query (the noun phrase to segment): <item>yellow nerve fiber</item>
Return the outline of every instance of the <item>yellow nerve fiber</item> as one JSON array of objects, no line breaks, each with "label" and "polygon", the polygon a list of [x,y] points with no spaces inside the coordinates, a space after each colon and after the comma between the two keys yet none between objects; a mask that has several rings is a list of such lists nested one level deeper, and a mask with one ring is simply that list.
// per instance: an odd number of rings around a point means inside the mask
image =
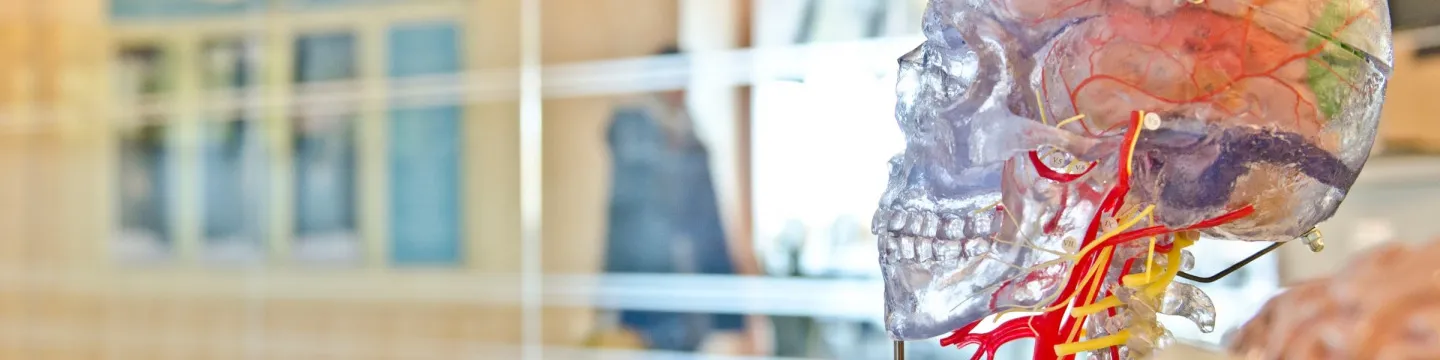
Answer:
[{"label": "yellow nerve fiber", "polygon": [[[1077,261],[1081,259],[1100,244],[1112,237],[1136,225],[1140,219],[1145,218],[1153,211],[1153,205],[1126,219],[1121,225],[1108,232],[1075,254],[1066,256],[1068,260]],[[1025,311],[1044,312],[1054,311],[1073,303],[1079,294],[1072,294],[1067,300],[1048,307],[1037,309],[1009,309],[999,312],[996,316],[998,318],[1009,313]],[[1098,277],[1099,271],[1103,266],[1092,266],[1081,279],[1081,284],[1093,281],[1100,281]],[[1103,250],[1098,259],[1103,259],[1107,266],[1110,255],[1110,248]],[[1062,284],[1070,279],[1068,274],[1061,280]],[[1084,299],[1094,299],[1094,294]]]},{"label": "yellow nerve fiber", "polygon": [[[1084,316],[1075,316],[1075,311],[1095,305],[1087,303],[1098,295],[1100,282],[1104,281],[1101,269],[1108,268],[1113,250],[1112,246],[1102,249],[1098,257],[1095,266],[1091,266],[1086,275],[1081,279],[1080,284],[1090,284],[1090,290],[1076,302],[1076,298],[1082,294],[1072,294],[1070,300],[1047,309],[1045,311],[1053,311],[1063,304],[1073,304],[1077,307],[1071,309],[1071,314],[1075,319],[1067,339],[1072,342],[1055,346],[1058,355],[1068,355],[1074,352],[1064,353],[1061,349],[1082,349],[1080,351],[1091,345],[1102,345],[1106,342],[1087,341],[1076,342],[1083,326]],[[1081,259],[1107,240],[1133,227],[1142,219],[1148,218],[1154,208],[1153,204],[1128,217],[1117,226],[1104,234],[1073,255],[1073,259]],[[1106,344],[1100,348],[1111,346]],[[1098,310],[1103,310],[1109,307],[1105,307]]]},{"label": "yellow nerve fiber", "polygon": [[[1142,289],[1142,296],[1152,298],[1163,296],[1165,291],[1180,271],[1182,259],[1181,250],[1193,244],[1198,239],[1198,233],[1194,231],[1187,231],[1176,234],[1172,250],[1166,254],[1167,263],[1163,273],[1157,277],[1148,275],[1156,270],[1157,264],[1146,264],[1151,269],[1144,278],[1133,275],[1126,276],[1123,282],[1126,287]],[[1057,355],[1064,356],[1086,351],[1098,350],[1126,343],[1133,332],[1127,329],[1108,336],[1085,341],[1062,344],[1055,347]],[[1071,316],[1076,318],[1077,325],[1088,316],[1124,304],[1116,296],[1111,295],[1095,303],[1071,309]],[[1147,326],[1154,326],[1154,324],[1131,324],[1132,327]],[[1140,333],[1154,333],[1148,331]]]}]

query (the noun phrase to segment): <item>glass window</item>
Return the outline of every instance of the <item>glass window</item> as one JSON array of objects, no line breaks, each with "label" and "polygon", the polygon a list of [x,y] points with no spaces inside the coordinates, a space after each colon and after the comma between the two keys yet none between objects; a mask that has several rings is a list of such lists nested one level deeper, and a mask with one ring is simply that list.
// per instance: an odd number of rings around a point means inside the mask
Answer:
[{"label": "glass window", "polygon": [[920,21],[926,0],[809,0],[803,1],[766,2],[760,5],[761,10],[756,20],[756,44],[762,46],[805,44],[819,42],[842,42],[918,34],[920,30]]},{"label": "glass window", "polygon": [[295,244],[293,249],[295,257],[312,262],[348,262],[358,260],[361,249],[357,228],[355,123],[358,117],[355,102],[332,100],[335,95],[356,94],[356,38],[350,33],[303,34],[295,42],[295,80],[298,91],[293,127]]},{"label": "glass window", "polygon": [[[399,264],[452,264],[460,261],[460,160],[461,108],[456,101],[439,101],[439,105],[410,105],[396,101],[390,112],[389,140],[390,196],[390,238],[392,262]],[[405,84],[407,80],[441,86],[457,82],[455,77],[460,68],[459,30],[452,23],[426,23],[396,26],[389,31],[389,76],[395,84]],[[393,86],[395,90],[403,92],[404,86]]]},{"label": "glass window", "polygon": [[[877,200],[887,185],[887,160],[904,149],[904,139],[893,119],[896,58],[919,43],[919,15],[925,1],[814,0],[756,3],[755,46],[761,50],[793,52],[791,56],[761,56],[756,69],[775,69],[753,77],[750,129],[753,229],[755,250],[768,275],[806,279],[817,283],[847,281],[879,283],[879,272],[874,236],[868,231]],[[889,358],[892,345],[883,328],[881,309],[876,307],[873,317],[844,319],[774,316],[776,355],[799,357],[831,357],[852,354],[858,358]],[[974,349],[940,348],[934,341],[907,343],[907,358],[930,359],[961,357],[973,354]],[[997,358],[1022,358],[1024,345],[1013,344],[1003,347]]]},{"label": "glass window", "polygon": [[[878,276],[873,236],[868,233],[869,220],[876,209],[875,201],[886,186],[888,159],[904,149],[904,138],[894,120],[895,59],[920,42],[918,20],[923,1],[846,0],[763,3],[757,15],[758,42],[767,42],[801,55],[763,58],[761,68],[784,70],[756,77],[752,93],[753,105],[751,132],[755,245],[763,263],[787,263],[785,271],[805,276],[853,276],[873,278]],[[809,234],[803,245],[790,238],[796,233]],[[805,44],[828,41],[824,47]]]},{"label": "glass window", "polygon": [[211,262],[255,261],[263,256],[263,241],[266,230],[265,212],[268,195],[267,151],[261,136],[263,132],[255,111],[245,95],[253,84],[257,52],[249,41],[236,38],[211,40],[204,44],[200,59],[204,88],[219,106],[207,112],[202,125],[203,199],[205,253]]},{"label": "glass window", "polygon": [[169,117],[152,106],[161,95],[168,93],[171,87],[166,74],[166,52],[160,46],[142,45],[123,48],[118,54],[116,95],[134,116],[121,123],[119,136],[117,192],[119,232],[114,243],[114,256],[125,261],[152,260],[169,256],[173,241],[171,207],[175,192],[175,178],[172,174]]},{"label": "glass window", "polygon": [[[340,7],[362,7],[380,5],[392,3],[408,2],[403,0],[280,0],[287,9],[322,9]],[[410,2],[419,2],[417,1],[407,1]]]},{"label": "glass window", "polygon": [[128,45],[121,49],[117,57],[116,72],[116,96],[127,105],[139,105],[140,101],[148,99],[156,95],[168,93],[173,87],[166,71],[167,67],[167,54],[159,45]]},{"label": "glass window", "polygon": [[232,15],[265,8],[266,0],[121,0],[112,0],[110,8],[112,17],[122,19],[141,18],[184,17],[223,15]]}]

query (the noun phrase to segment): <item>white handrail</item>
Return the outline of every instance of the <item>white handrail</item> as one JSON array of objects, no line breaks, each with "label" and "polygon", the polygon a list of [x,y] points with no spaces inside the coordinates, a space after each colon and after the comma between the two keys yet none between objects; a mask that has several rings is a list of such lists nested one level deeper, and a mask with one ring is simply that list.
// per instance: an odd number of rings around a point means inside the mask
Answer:
[{"label": "white handrail", "polygon": [[[111,271],[52,268],[24,268],[9,266],[0,269],[0,287],[17,291],[28,289],[62,289],[68,292],[137,298],[214,297],[269,299],[300,299],[326,301],[412,301],[420,303],[457,303],[502,306],[518,306],[522,304],[520,274],[480,274],[441,270],[365,272],[336,272],[295,269],[208,270],[191,268],[154,270],[125,269]],[[576,274],[572,275],[545,275],[542,279],[540,300],[545,307],[576,307],[609,310],[632,310],[818,317],[878,322],[883,317],[883,285],[878,280],[793,278],[745,276],[666,274]]]},{"label": "white handrail", "polygon": [[[875,71],[878,77],[894,66],[894,59],[922,40],[918,37],[891,37],[854,42],[809,44],[774,48],[755,48],[707,53],[641,57],[546,65],[542,69],[542,96],[547,99],[652,92],[685,88],[688,83],[692,61],[722,62],[733,64],[721,78],[725,84],[736,86],[752,85],[757,79],[800,79],[816,63]],[[420,76],[387,80],[389,88],[381,98],[368,97],[360,91],[361,83],[380,79],[363,79],[297,84],[294,96],[281,97],[278,101],[266,101],[259,87],[207,93],[199,107],[202,112],[251,111],[282,106],[321,107],[379,101],[398,106],[421,106],[454,105],[517,100],[520,96],[518,68],[476,70],[454,74]],[[166,114],[177,108],[176,100],[164,95],[143,97],[131,104],[116,104],[118,121],[134,122],[143,114]]]}]

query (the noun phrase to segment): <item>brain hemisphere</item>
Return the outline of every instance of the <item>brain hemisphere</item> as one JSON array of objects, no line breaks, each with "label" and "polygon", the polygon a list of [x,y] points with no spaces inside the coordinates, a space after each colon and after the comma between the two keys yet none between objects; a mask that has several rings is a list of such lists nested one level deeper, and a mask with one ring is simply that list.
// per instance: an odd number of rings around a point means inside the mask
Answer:
[{"label": "brain hemisphere", "polygon": [[1299,209],[1327,191],[1344,191],[1353,180],[1357,149],[1368,148],[1368,144],[1344,143],[1345,136],[1355,137],[1355,123],[1370,116],[1344,110],[1372,108],[1378,97],[1355,102],[1356,95],[1374,89],[1362,59],[1356,48],[1384,48],[1370,43],[1343,44],[1336,39],[1357,38],[1374,14],[1359,1],[1333,0],[1212,1],[1201,5],[1172,7],[1172,1],[1096,0],[1101,11],[1060,32],[1036,56],[1040,67],[1031,80],[1048,112],[1041,116],[1059,120],[1083,113],[1086,119],[1066,126],[1067,130],[1094,136],[1109,136],[1123,132],[1129,112],[1139,109],[1161,115],[1164,130],[1192,134],[1198,145],[1219,149],[1175,148],[1174,140],[1142,141],[1141,149],[1157,142],[1172,148],[1154,154],[1136,174],[1139,200],[1158,204],[1157,215],[1165,224],[1180,225],[1231,208],[1253,203],[1262,213],[1228,227],[1249,230],[1226,235],[1278,241],[1297,234],[1329,214],[1330,204],[1317,211]]},{"label": "brain hemisphere", "polygon": [[1047,103],[1066,105],[1051,107],[1058,117],[1087,114],[1086,132],[1097,133],[1122,126],[1129,112],[1138,109],[1224,125],[1251,125],[1286,129],[1310,136],[1318,134],[1321,121],[1315,107],[1315,95],[1303,84],[1305,73],[1305,50],[1302,44],[1286,41],[1244,19],[1197,8],[1185,8],[1163,16],[1148,15],[1134,9],[1122,7],[1080,25],[1057,38],[1045,61],[1046,70],[1040,80]]},{"label": "brain hemisphere", "polygon": [[1246,18],[1257,26],[1288,41],[1302,40],[1306,34],[1305,28],[1312,27],[1314,20],[1318,18],[1325,2],[1313,0],[1209,0],[1205,3],[1210,10],[1236,17]]},{"label": "brain hemisphere", "polygon": [[[1002,16],[1012,21],[1022,23],[1038,23],[1054,21],[1065,21],[1101,14],[1115,8],[1124,7],[1155,16],[1164,16],[1186,7],[1187,0],[997,0],[1002,9]],[[1310,26],[1321,16],[1323,1],[1310,0],[1206,0],[1200,1],[1200,6],[1214,12],[1247,20],[1285,40],[1299,40],[1306,36],[1305,28]]]}]

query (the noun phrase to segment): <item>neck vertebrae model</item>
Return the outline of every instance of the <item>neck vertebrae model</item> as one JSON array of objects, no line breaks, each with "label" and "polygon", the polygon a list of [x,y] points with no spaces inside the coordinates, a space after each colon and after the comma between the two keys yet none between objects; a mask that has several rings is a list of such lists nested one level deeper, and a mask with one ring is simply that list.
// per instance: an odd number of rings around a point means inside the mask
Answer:
[{"label": "neck vertebrae model", "polygon": [[[1183,249],[1198,240],[1198,230],[1216,226],[1245,217],[1254,211],[1249,205],[1179,230],[1153,224],[1137,229],[1136,225],[1149,218],[1154,206],[1118,216],[1129,188],[1128,179],[1133,166],[1130,160],[1145,119],[1154,117],[1137,110],[1132,116],[1129,129],[1119,151],[1119,182],[1105,193],[1104,201],[1092,218],[1077,252],[1062,258],[1069,270],[1062,279],[1065,284],[1054,300],[1042,308],[1023,309],[1036,314],[1010,319],[988,332],[973,333],[981,321],[974,321],[940,341],[943,346],[977,345],[976,359],[992,355],[1005,343],[1024,338],[1034,338],[1036,359],[1052,359],[1087,351],[1107,351],[1112,359],[1119,359],[1122,345],[1131,356],[1147,353],[1169,337],[1156,318],[1170,298],[1169,314],[1189,317],[1207,333],[1213,325],[1213,308],[1206,297],[1191,287],[1171,287],[1173,280],[1187,263]],[[1041,177],[1063,183],[1074,181],[1094,167],[1095,163],[1089,164],[1081,174],[1063,174],[1051,169],[1042,161],[1038,151],[1027,155]],[[1113,224],[1103,235],[1099,235],[1104,224]],[[998,317],[1022,309],[1011,309],[1000,313]],[[1123,264],[1112,268],[1112,263]]]}]

